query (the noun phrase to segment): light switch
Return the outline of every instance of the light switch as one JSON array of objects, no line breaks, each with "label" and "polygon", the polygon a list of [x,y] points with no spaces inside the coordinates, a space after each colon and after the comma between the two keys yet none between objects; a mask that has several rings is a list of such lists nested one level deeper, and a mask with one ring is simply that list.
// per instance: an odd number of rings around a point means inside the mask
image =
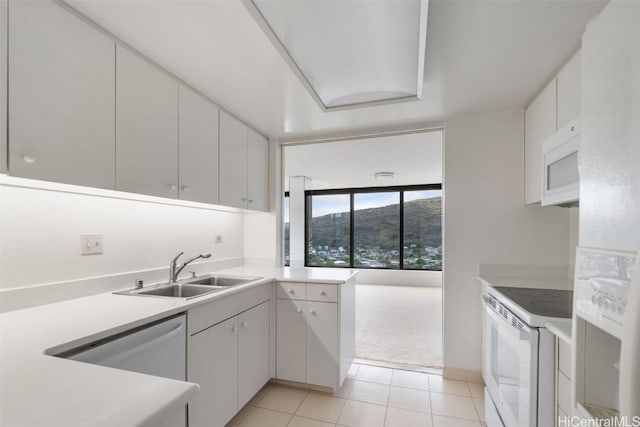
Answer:
[{"label": "light switch", "polygon": [[216,235],[215,238],[215,243],[218,244],[223,243],[223,235]]},{"label": "light switch", "polygon": [[80,236],[81,244],[81,255],[97,255],[103,253],[103,247],[102,234],[83,234]]}]

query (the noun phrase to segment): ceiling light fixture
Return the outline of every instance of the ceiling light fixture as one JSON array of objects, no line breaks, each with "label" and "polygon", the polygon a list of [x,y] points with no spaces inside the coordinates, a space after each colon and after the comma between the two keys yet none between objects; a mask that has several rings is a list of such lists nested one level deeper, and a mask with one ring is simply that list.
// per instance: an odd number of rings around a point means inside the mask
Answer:
[{"label": "ceiling light fixture", "polygon": [[395,102],[417,100],[421,98],[424,69],[428,0],[329,1],[319,0],[296,1],[284,0],[243,0],[245,6],[322,109],[327,111]]},{"label": "ceiling light fixture", "polygon": [[374,174],[376,180],[377,179],[393,179],[394,177],[394,173],[392,172],[378,172]]}]

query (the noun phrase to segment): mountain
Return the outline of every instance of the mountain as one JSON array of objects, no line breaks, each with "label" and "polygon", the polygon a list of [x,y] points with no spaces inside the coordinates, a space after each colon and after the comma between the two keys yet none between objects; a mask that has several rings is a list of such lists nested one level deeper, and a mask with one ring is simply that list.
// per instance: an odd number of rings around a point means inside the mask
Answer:
[{"label": "mountain", "polygon": [[[363,248],[398,249],[399,241],[399,204],[354,211],[354,242],[356,247]],[[404,203],[404,246],[414,244],[422,247],[426,246],[437,247],[442,246],[442,201],[440,197],[412,201]],[[313,247],[326,246],[330,248],[349,247],[349,235],[350,221],[348,212],[344,212],[312,218],[311,222],[312,234],[309,236]]]}]

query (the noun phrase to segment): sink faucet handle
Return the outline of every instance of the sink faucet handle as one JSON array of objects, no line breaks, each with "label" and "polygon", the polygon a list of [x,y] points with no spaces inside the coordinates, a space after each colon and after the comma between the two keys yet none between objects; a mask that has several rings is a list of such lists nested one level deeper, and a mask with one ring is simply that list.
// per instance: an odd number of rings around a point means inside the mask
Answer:
[{"label": "sink faucet handle", "polygon": [[194,271],[190,271],[191,275],[192,275],[191,278],[196,278],[196,272]]},{"label": "sink faucet handle", "polygon": [[185,253],[181,251],[172,261],[172,264],[175,264],[177,262],[178,258],[179,258]]},{"label": "sink faucet handle", "polygon": [[136,279],[135,282],[135,289],[141,289],[143,287],[144,283],[144,281],[140,279]]}]

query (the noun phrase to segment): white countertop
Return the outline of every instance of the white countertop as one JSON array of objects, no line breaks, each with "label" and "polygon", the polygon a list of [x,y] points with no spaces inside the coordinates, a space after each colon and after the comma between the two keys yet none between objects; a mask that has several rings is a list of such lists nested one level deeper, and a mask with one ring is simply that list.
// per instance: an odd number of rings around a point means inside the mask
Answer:
[{"label": "white countertop", "polygon": [[561,278],[547,278],[525,277],[493,276],[478,276],[478,279],[485,284],[491,286],[497,286],[520,287],[527,288],[550,289],[572,290],[573,286],[573,280]]},{"label": "white countertop", "polygon": [[322,269],[304,268],[264,269],[245,267],[239,267],[213,273],[258,276],[265,279],[189,300],[130,296],[108,293],[0,314],[0,425],[16,426],[106,426],[153,425],[158,416],[178,410],[198,394],[197,384],[173,380],[48,356],[164,318],[220,297],[270,283],[273,279],[292,281],[313,281],[325,283],[344,283],[355,275],[356,271],[348,269]]}]

